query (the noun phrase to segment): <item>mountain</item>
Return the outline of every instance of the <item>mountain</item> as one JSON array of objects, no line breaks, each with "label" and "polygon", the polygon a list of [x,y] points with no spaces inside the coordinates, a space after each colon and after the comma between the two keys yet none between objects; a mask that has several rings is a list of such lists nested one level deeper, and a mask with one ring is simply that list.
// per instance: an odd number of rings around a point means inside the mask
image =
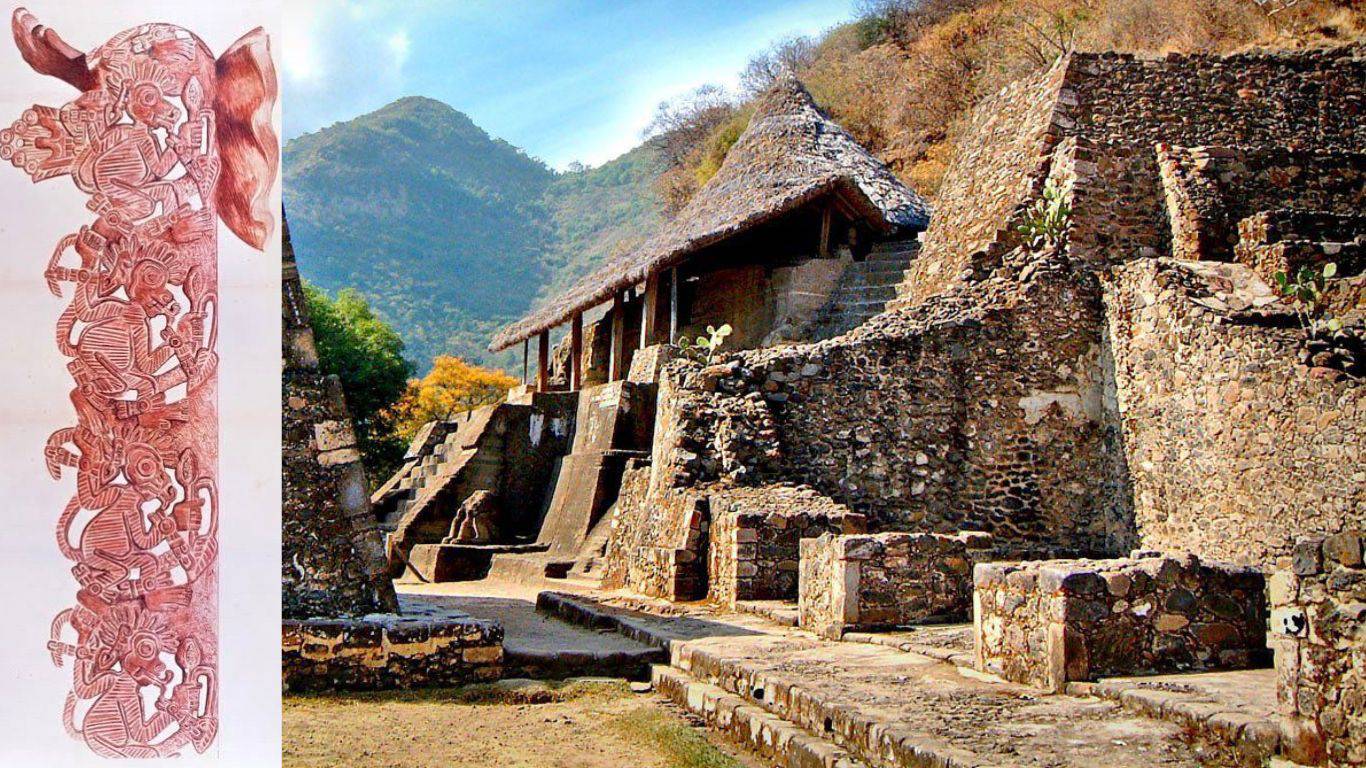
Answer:
[{"label": "mountain", "polygon": [[493,332],[596,266],[607,255],[640,239],[658,224],[651,183],[658,169],[651,146],[645,145],[597,168],[559,174],[511,144],[490,136],[464,114],[432,98],[406,97],[369,114],[290,140],[284,151],[286,203],[302,276],[327,290],[354,287],[367,297],[379,315],[393,324],[407,344],[407,356],[424,372],[435,354],[454,354],[480,363],[520,370],[519,353],[489,354],[484,348]]}]

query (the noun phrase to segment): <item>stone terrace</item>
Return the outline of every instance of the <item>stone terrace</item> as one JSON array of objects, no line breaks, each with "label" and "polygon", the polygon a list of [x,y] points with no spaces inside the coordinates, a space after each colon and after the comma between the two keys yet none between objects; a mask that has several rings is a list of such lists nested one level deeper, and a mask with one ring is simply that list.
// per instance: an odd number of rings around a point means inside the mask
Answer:
[{"label": "stone terrace", "polygon": [[1180,723],[1146,716],[1145,697],[1121,693],[1136,687],[1129,681],[1101,682],[1114,697],[1098,696],[1089,688],[1052,696],[919,653],[867,642],[833,642],[753,616],[621,595],[589,597],[550,592],[541,594],[540,608],[591,626],[614,629],[670,650],[671,666],[654,669],[655,686],[685,707],[785,766],[1097,766],[1121,767],[1235,765],[1240,757],[1258,764],[1275,750],[1280,734],[1259,691],[1269,689],[1271,672],[1232,673],[1225,684],[1204,682],[1181,693],[1155,692],[1179,705],[1149,710]]}]

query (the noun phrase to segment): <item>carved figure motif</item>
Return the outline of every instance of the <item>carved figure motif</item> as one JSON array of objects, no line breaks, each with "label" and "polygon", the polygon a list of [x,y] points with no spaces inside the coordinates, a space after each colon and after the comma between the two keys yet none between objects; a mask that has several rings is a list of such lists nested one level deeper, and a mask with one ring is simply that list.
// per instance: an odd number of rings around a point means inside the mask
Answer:
[{"label": "carved figure motif", "polygon": [[497,496],[493,491],[479,490],[471,494],[460,506],[453,518],[448,536],[443,539],[443,543],[478,544],[491,543],[498,538],[497,520],[500,516],[500,507]]},{"label": "carved figure motif", "polygon": [[101,756],[167,758],[189,747],[203,753],[217,733],[217,402],[217,223],[220,219],[249,245],[262,249],[275,221],[267,197],[278,170],[278,143],[270,121],[277,88],[266,35],[258,27],[216,58],[192,32],[169,24],[146,24],[121,33],[89,54],[79,52],[21,8],[14,14],[11,31],[23,57],[37,72],[63,79],[80,93],[61,108],[35,105],[0,134],[0,156],[39,181],[66,176],[86,195],[95,220],[59,240],[43,272],[50,292],[71,297],[56,326],[56,345],[68,361],[77,424],[54,431],[45,448],[46,467],[56,480],[74,470],[76,492],[58,518],[56,538],[78,584],[75,603],[54,618],[48,648],[57,667],[72,658],[72,685],[62,717],[67,730]]}]

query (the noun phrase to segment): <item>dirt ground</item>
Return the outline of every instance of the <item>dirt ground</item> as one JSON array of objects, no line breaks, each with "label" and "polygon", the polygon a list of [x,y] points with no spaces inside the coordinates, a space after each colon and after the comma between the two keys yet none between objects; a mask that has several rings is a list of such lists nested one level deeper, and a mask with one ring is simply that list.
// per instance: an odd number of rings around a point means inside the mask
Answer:
[{"label": "dirt ground", "polygon": [[765,764],[725,743],[718,736],[693,725],[655,693],[635,694],[620,682],[579,683],[562,686],[510,681],[498,685],[449,690],[342,696],[287,696],[284,702],[284,768],[331,768],[350,766],[369,768],[409,768],[475,766],[486,768],[760,768]]}]

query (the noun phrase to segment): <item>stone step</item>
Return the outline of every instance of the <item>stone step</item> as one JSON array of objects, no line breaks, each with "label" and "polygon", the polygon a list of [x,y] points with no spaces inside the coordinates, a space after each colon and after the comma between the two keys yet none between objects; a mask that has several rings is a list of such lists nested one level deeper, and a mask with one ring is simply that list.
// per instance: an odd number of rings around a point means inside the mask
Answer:
[{"label": "stone step", "polygon": [[909,266],[919,252],[917,251],[909,251],[905,252],[894,252],[875,254],[869,254],[864,261],[860,263],[878,266],[898,266],[904,269]]},{"label": "stone step", "polygon": [[[617,607],[574,595],[542,593],[537,608],[586,626],[615,630],[641,641],[670,649],[671,669],[655,669],[652,677],[659,690],[724,731],[774,744],[800,736],[818,739],[843,752],[831,764],[804,755],[802,766],[855,765],[837,760],[862,760],[878,768],[920,768],[928,766],[1023,768],[1027,766],[1145,768],[1156,765],[1201,765],[1212,747],[1207,730],[1177,718],[1149,719],[1140,709],[1094,696],[1100,691],[1078,691],[1079,695],[1045,695],[1033,689],[879,644],[820,641],[802,632],[728,620],[724,616],[655,614],[642,607]],[[1224,707],[1211,720],[1231,733],[1248,729],[1248,717]],[[1239,758],[1265,756],[1265,748],[1240,739],[1233,748]],[[792,726],[765,737],[764,724]],[[741,728],[731,724],[736,712],[747,713]]]},{"label": "stone step", "polygon": [[916,238],[904,238],[906,239],[889,240],[875,243],[870,250],[871,254],[891,252],[901,252],[911,250],[918,250],[920,246],[920,241]]},{"label": "stone step", "polygon": [[877,264],[869,266],[851,265],[846,271],[842,281],[853,283],[897,284],[903,281],[905,274],[906,264]]},{"label": "stone step", "polygon": [[737,612],[748,613],[766,618],[778,624],[791,627],[796,627],[799,619],[799,610],[798,605],[795,601],[771,600],[742,600],[735,603],[734,608]]},{"label": "stone step", "polygon": [[867,312],[870,316],[880,313],[895,295],[882,299],[865,299],[855,298],[832,303],[833,308],[843,313],[856,312]]},{"label": "stone step", "polygon": [[738,744],[785,768],[867,768],[867,764],[858,760],[843,749],[825,740],[813,736],[796,725],[773,715],[714,685],[696,680],[678,670],[663,666],[655,666],[652,671],[651,680],[656,690]]},{"label": "stone step", "polygon": [[857,301],[879,301],[884,302],[892,298],[896,295],[895,285],[874,285],[852,286],[847,285],[841,287],[832,293],[830,301],[835,304],[846,303]]},{"label": "stone step", "polygon": [[504,678],[521,678],[547,680],[559,680],[578,677],[620,678],[630,680],[646,680],[650,678],[652,666],[665,661],[666,654],[658,648],[644,648],[633,650],[571,650],[523,647],[515,640],[504,640]]}]

